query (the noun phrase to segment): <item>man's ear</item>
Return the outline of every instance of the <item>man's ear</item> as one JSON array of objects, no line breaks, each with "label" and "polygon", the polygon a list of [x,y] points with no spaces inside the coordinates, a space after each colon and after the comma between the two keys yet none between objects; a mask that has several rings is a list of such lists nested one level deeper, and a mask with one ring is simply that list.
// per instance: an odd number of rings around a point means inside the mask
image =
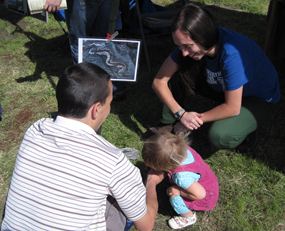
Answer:
[{"label": "man's ear", "polygon": [[102,106],[100,102],[98,102],[94,104],[93,105],[91,108],[91,113],[92,119],[96,119],[98,116],[101,110],[101,106]]}]

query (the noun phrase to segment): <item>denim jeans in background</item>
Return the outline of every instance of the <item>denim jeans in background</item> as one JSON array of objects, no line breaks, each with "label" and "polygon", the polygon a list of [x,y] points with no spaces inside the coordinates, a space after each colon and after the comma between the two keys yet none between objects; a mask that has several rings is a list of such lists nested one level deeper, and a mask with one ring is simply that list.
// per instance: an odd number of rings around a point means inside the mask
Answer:
[{"label": "denim jeans in background", "polygon": [[[94,37],[97,38],[106,38],[108,33],[110,17],[110,13],[112,4],[112,0],[67,0],[67,8],[65,12],[66,21],[68,29],[69,39],[72,58],[73,64],[78,63],[78,38]],[[113,92],[114,96],[126,90],[126,82],[118,82],[113,81]]]}]

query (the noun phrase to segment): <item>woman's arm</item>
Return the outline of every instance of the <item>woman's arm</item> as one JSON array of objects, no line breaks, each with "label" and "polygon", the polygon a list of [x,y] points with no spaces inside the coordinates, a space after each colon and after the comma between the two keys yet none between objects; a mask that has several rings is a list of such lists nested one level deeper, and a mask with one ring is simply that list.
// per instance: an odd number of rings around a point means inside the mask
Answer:
[{"label": "woman's arm", "polygon": [[169,190],[169,195],[170,197],[181,196],[187,198],[191,200],[199,200],[203,199],[206,195],[206,191],[203,186],[199,183],[195,181],[186,189],[183,189],[180,187],[176,185],[170,187]]},{"label": "woman's arm", "polygon": [[171,78],[173,74],[177,71],[179,67],[171,58],[171,56],[169,56],[164,62],[162,65],[155,78],[152,85],[153,89],[162,102],[174,113],[181,109],[181,107],[175,100],[168,86],[168,82]]},{"label": "woman's arm", "polygon": [[243,86],[233,91],[225,91],[225,103],[222,104],[208,111],[203,113],[204,115],[202,119],[204,122],[208,122],[215,121],[239,115],[241,107],[242,101]]},{"label": "woman's arm", "polygon": [[[154,90],[162,102],[171,110],[173,114],[178,111],[182,108],[176,101],[173,96],[168,86],[168,82],[172,76],[179,68],[178,64],[176,64],[172,59],[170,55],[164,62],[156,76],[153,82],[152,86]],[[194,112],[188,112],[188,119],[189,119],[199,126],[203,124],[203,121],[199,118],[203,116],[202,115],[198,113]]]},{"label": "woman's arm", "polygon": [[[243,86],[233,91],[225,91],[225,103],[222,104],[212,109],[201,114],[199,114],[204,116],[200,117],[203,122],[210,122],[219,120],[232,117],[238,115],[240,112],[242,100]],[[186,127],[191,130],[199,128],[201,126],[200,125],[196,123],[198,122],[194,120],[191,114],[194,112],[186,112],[183,116],[181,120],[181,123]]]}]

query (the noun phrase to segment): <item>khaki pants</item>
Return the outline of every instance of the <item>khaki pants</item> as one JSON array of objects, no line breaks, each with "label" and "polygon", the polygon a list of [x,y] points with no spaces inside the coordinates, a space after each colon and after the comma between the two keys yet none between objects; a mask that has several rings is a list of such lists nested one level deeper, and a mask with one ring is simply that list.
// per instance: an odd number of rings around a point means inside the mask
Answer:
[{"label": "khaki pants", "polygon": [[126,218],[122,211],[121,210],[118,204],[114,198],[110,196],[107,197],[107,202],[105,215],[106,221],[107,231],[123,231],[125,230],[126,222]]}]

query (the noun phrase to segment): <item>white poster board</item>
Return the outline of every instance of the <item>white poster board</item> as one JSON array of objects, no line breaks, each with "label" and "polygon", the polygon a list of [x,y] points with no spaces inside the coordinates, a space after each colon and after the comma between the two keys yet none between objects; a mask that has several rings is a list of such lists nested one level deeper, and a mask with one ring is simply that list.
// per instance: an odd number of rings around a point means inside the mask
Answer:
[{"label": "white poster board", "polygon": [[107,39],[87,38],[79,38],[78,43],[78,63],[85,62],[90,62],[95,64],[99,66],[107,72],[111,77],[111,81],[122,81],[135,82],[137,77],[138,63],[139,59],[140,47],[140,40],[134,40],[114,39],[108,43],[106,43]]}]

